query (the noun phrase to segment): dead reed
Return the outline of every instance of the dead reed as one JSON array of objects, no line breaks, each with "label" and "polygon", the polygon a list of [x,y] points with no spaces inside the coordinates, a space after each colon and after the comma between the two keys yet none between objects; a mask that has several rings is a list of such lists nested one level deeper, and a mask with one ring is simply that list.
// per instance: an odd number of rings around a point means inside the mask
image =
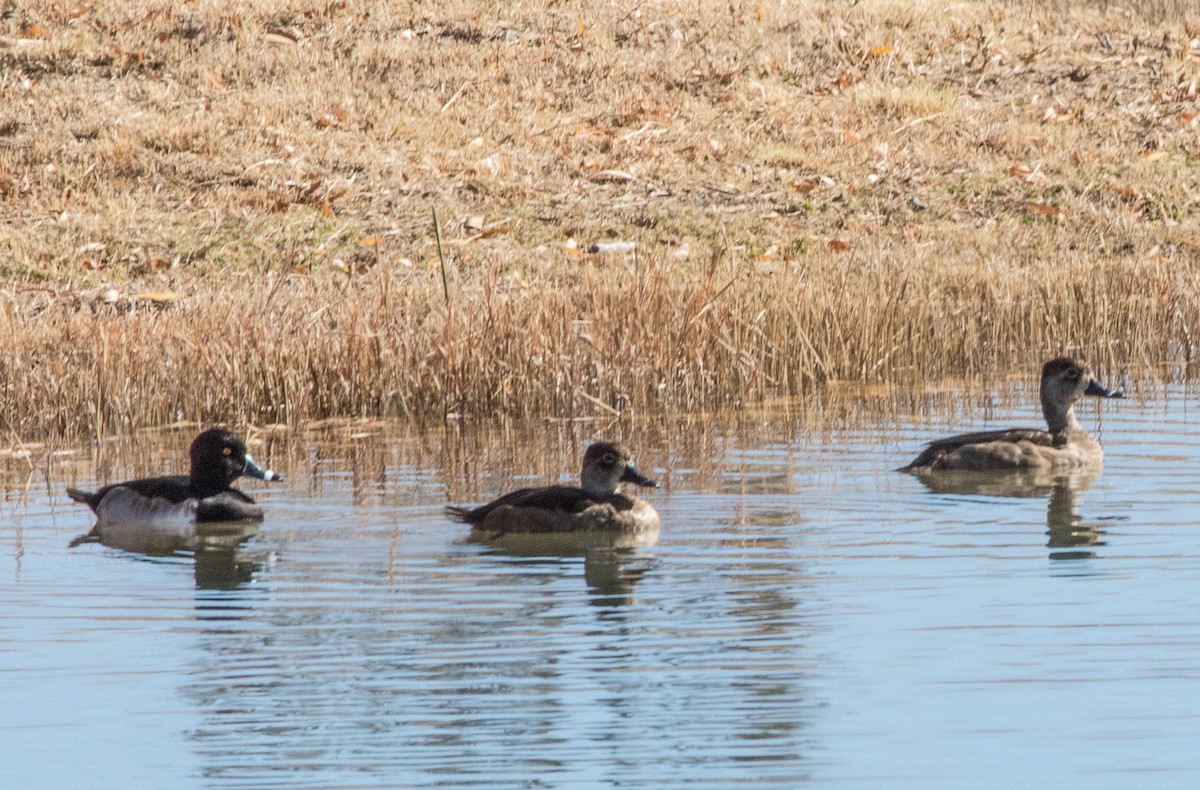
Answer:
[{"label": "dead reed", "polygon": [[[35,0],[0,11],[0,334],[0,426],[19,435],[96,433],[181,419],[288,423],[334,415],[438,417],[482,413],[566,417],[749,404],[834,381],[914,383],[994,369],[1034,369],[1044,356],[1068,350],[1105,369],[1191,361],[1198,311],[1196,215],[1200,20],[1160,2],[1153,18],[1117,8],[895,2],[786,4],[659,2],[553,8],[460,0],[425,9],[408,4],[155,2],[87,6]],[[586,253],[592,243],[634,241],[634,251]]]}]

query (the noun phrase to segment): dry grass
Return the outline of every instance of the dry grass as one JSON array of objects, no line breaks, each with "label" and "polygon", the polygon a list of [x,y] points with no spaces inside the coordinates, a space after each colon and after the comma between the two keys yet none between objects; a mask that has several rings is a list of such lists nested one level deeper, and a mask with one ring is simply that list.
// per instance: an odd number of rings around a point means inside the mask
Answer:
[{"label": "dry grass", "polygon": [[[1200,18],[1166,1],[1142,17],[1111,4],[858,3],[618,2],[604,4],[272,2],[0,2],[0,334],[0,426],[9,433],[74,435],[183,419],[267,423],[342,415],[419,416],[496,412],[563,417],[754,403],[833,380],[906,383],[997,368],[1028,370],[1058,351],[1082,353],[1103,369],[1192,360],[1191,334],[1200,326],[1197,149],[1200,144]],[[633,240],[637,252],[580,253],[592,243]],[[448,303],[432,223],[434,209],[442,219]]]}]

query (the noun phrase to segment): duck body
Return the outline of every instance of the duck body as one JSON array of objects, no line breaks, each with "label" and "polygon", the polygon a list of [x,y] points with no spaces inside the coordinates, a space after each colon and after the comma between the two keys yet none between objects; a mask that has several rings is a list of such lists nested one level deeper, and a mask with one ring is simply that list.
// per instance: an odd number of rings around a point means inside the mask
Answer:
[{"label": "duck body", "polygon": [[171,523],[177,521],[196,523],[245,520],[261,521],[264,517],[263,511],[250,496],[237,489],[229,488],[212,493],[196,487],[189,477],[180,475],[140,479],[106,486],[92,493],[70,488],[66,492],[74,500],[88,505],[96,514],[99,520],[110,522]]},{"label": "duck body", "polygon": [[67,494],[74,500],[89,506],[97,516],[97,526],[77,543],[92,539],[103,541],[106,528],[114,534],[127,534],[140,529],[148,535],[153,532],[166,544],[185,543],[195,536],[195,525],[208,523],[263,520],[263,511],[250,496],[230,486],[236,478],[245,475],[268,481],[282,481],[283,475],[261,467],[253,460],[240,436],[222,429],[210,429],[197,436],[191,447],[191,474],[138,479],[109,485],[92,492],[68,487]]},{"label": "duck body", "polygon": [[1070,468],[1102,465],[1104,453],[1099,442],[1084,430],[1068,431],[1056,435],[1045,430],[1029,428],[968,433],[931,442],[925,449],[905,470],[931,470],[952,469],[973,471]]},{"label": "duck body", "polygon": [[1073,412],[1073,405],[1081,397],[1121,398],[1123,393],[1108,390],[1096,380],[1086,366],[1068,358],[1057,358],[1046,363],[1043,367],[1040,389],[1043,413],[1047,422],[1047,429],[1023,428],[967,433],[931,442],[912,462],[900,470],[914,472],[945,470],[967,470],[976,471],[1030,469],[1065,469],[1102,466],[1104,457],[1101,443],[1080,426]]},{"label": "duck body", "polygon": [[519,489],[475,508],[448,507],[447,512],[453,519],[469,524],[477,531],[495,536],[514,534],[584,533],[590,532],[657,533],[660,526],[659,515],[649,503],[620,492],[620,482],[631,482],[644,487],[655,488],[658,484],[637,470],[624,450],[610,443],[598,442],[588,447],[584,457],[581,487],[559,486]]}]

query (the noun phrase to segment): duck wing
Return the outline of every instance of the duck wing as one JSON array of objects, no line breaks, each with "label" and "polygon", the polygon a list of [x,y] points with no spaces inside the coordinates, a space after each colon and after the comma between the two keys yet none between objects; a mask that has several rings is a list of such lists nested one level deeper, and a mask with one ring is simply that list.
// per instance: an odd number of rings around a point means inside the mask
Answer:
[{"label": "duck wing", "polygon": [[181,475],[141,479],[113,484],[101,488],[94,492],[89,492],[69,487],[66,492],[73,500],[86,504],[94,511],[112,490],[119,487],[128,489],[136,494],[149,498],[158,498],[174,504],[179,504],[192,497],[189,477]]},{"label": "duck wing", "polygon": [[214,522],[255,520],[260,522],[264,517],[263,511],[252,498],[239,490],[230,488],[219,493],[199,500],[196,515],[196,521],[201,523]]},{"label": "duck wing", "polygon": [[1053,447],[1058,446],[1055,435],[1045,430],[1029,428],[1015,428],[962,434],[930,442],[918,457],[899,471],[918,469],[935,469],[945,468],[941,462],[944,457],[966,446],[987,444],[999,442],[1014,444],[1024,442],[1041,446]]},{"label": "duck wing", "polygon": [[570,513],[578,513],[609,498],[597,498],[580,488],[565,486],[549,486],[551,487],[519,489],[503,496],[489,503],[473,508],[450,506],[446,508],[447,514],[455,520],[473,525],[482,523],[492,511],[502,506],[529,508]]}]

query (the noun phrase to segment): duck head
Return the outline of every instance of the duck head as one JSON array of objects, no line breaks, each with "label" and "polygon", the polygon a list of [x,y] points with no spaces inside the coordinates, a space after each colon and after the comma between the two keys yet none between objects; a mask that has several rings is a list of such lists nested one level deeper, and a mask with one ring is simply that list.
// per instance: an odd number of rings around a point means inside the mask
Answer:
[{"label": "duck head", "polygon": [[1040,390],[1043,412],[1051,432],[1057,434],[1067,429],[1080,428],[1072,409],[1075,402],[1085,396],[1108,398],[1123,398],[1123,392],[1110,390],[1097,381],[1087,365],[1067,357],[1060,357],[1046,362],[1042,372]]},{"label": "duck head", "polygon": [[589,446],[585,452],[581,474],[582,488],[590,494],[601,496],[609,496],[615,493],[621,482],[630,482],[642,487],[658,488],[657,482],[641,473],[632,462],[627,452],[616,444],[605,442],[598,442]]},{"label": "duck head", "polygon": [[241,437],[227,430],[214,428],[204,431],[195,438],[190,449],[192,483],[203,492],[217,493],[228,488],[233,481],[243,475],[267,481],[281,481],[285,478],[279,473],[262,467],[254,461]]}]

